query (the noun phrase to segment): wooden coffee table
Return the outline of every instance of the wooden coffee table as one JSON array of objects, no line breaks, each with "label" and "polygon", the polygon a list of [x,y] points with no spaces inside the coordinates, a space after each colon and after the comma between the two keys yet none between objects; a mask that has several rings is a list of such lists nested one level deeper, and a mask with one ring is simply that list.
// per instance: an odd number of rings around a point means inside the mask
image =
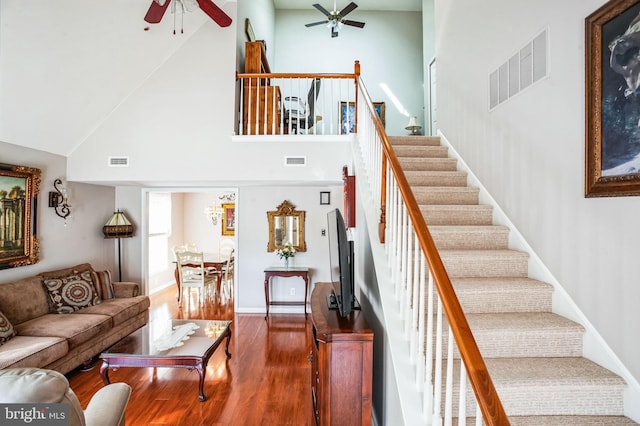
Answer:
[{"label": "wooden coffee table", "polygon": [[109,384],[108,368],[116,369],[122,367],[164,367],[196,369],[199,375],[199,398],[201,402],[206,400],[203,389],[208,361],[226,337],[225,352],[228,358],[232,357],[228,349],[231,336],[230,321],[204,320],[174,320],[164,321],[156,320],[146,325],[118,342],[100,355],[103,362],[99,372],[105,384]]}]

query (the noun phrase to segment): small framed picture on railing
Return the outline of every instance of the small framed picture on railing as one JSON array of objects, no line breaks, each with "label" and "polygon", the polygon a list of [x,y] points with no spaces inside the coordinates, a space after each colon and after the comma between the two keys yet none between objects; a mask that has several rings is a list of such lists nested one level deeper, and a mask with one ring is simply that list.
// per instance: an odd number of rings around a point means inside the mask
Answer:
[{"label": "small framed picture on railing", "polygon": [[[340,104],[340,116],[341,134],[347,134],[355,132],[355,118],[356,114],[354,102],[346,102],[342,101]],[[376,111],[382,122],[383,126],[385,125],[385,102],[374,102],[374,107]]]}]

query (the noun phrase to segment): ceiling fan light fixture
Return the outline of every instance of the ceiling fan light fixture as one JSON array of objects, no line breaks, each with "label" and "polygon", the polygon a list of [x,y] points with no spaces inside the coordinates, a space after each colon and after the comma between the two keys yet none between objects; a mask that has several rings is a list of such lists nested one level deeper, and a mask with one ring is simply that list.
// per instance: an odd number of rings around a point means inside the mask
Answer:
[{"label": "ceiling fan light fixture", "polygon": [[331,37],[337,37],[339,32],[343,27],[345,25],[361,28],[363,28],[365,24],[364,22],[345,20],[344,17],[358,7],[357,3],[351,2],[339,12],[337,9],[337,1],[334,0],[333,11],[329,11],[319,4],[318,3],[311,5],[326,16],[327,20],[325,21],[321,21],[305,24],[306,27],[312,27],[318,25],[323,25],[331,30]]}]

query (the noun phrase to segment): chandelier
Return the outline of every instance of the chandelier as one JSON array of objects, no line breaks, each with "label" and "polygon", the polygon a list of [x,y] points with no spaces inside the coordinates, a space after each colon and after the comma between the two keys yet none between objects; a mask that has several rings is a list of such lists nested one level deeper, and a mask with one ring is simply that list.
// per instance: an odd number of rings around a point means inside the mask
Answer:
[{"label": "chandelier", "polygon": [[213,225],[217,225],[219,219],[222,218],[223,214],[224,214],[224,210],[215,203],[211,206],[206,207],[204,212],[206,216],[210,219]]},{"label": "chandelier", "polygon": [[[206,207],[204,211],[205,215],[210,219],[213,225],[217,225],[219,220],[223,217],[224,213],[224,209],[220,206],[214,201],[213,205]],[[218,199],[221,201],[229,202],[230,201],[235,201],[236,195],[235,193],[226,193],[219,196]]]}]

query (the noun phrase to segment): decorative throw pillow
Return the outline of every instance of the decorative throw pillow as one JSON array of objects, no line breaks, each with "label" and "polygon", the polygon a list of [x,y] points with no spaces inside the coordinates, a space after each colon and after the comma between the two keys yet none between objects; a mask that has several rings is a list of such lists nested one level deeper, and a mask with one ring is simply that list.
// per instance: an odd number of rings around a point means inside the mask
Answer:
[{"label": "decorative throw pillow", "polygon": [[111,299],[115,298],[114,288],[113,287],[111,273],[107,270],[102,271],[93,271],[92,274],[94,283],[100,299],[104,300]]},{"label": "decorative throw pillow", "polygon": [[0,314],[0,345],[5,343],[13,337],[15,336],[15,332],[12,325],[6,317],[1,311]]},{"label": "decorative throw pillow", "polygon": [[50,299],[53,305],[53,310],[59,313],[71,313],[86,307],[92,306],[101,303],[92,279],[91,271],[86,271],[61,278],[45,279],[44,286],[48,291]]}]

